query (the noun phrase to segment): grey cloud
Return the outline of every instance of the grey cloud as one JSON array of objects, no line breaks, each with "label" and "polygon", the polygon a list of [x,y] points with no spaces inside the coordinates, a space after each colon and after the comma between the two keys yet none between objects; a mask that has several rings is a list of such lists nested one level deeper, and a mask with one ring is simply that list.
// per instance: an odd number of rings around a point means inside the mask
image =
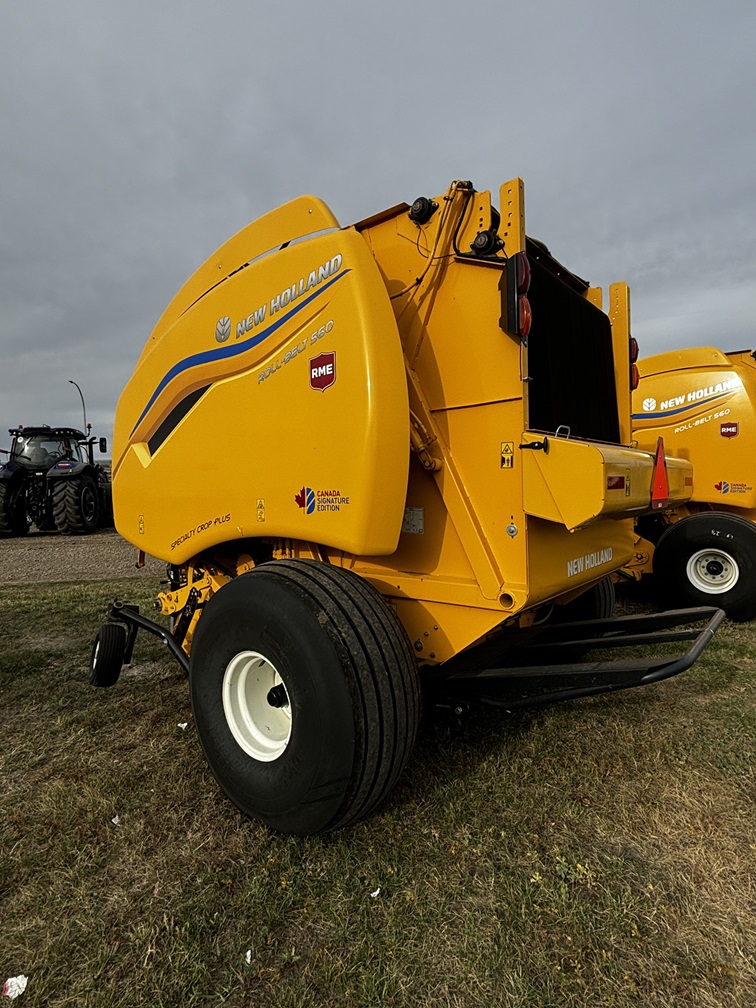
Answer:
[{"label": "grey cloud", "polygon": [[633,3],[479,0],[464,6],[445,0],[269,4],[237,0],[115,4],[112,0],[33,0],[5,7],[0,19],[0,118],[3,140],[0,228],[0,439],[12,423],[78,421],[80,405],[69,378],[83,385],[92,422],[109,437],[115,402],[153,325],[182,282],[216,247],[248,221],[304,191],[321,195],[345,224],[397,202],[442,191],[452,178],[467,177],[485,189],[519,173],[526,179],[528,231],[544,239],[558,256],[597,285],[626,278],[632,286],[634,328],[645,353],[687,344],[756,345],[751,322],[756,282],[753,107],[756,73],[752,52],[756,13],[752,3]]}]

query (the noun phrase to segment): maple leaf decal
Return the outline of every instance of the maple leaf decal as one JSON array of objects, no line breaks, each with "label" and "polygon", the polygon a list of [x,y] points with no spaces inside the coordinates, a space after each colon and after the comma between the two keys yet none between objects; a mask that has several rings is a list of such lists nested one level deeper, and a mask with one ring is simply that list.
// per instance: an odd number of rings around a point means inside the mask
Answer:
[{"label": "maple leaf decal", "polygon": [[298,506],[303,509],[305,508],[305,487],[303,486],[300,492],[295,495],[294,499]]}]

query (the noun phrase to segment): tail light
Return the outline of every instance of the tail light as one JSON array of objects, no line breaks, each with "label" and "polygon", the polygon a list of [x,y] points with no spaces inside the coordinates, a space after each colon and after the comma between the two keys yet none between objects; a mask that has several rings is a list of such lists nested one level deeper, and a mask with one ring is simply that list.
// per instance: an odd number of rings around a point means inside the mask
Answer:
[{"label": "tail light", "polygon": [[531,270],[530,263],[525,252],[520,252],[509,258],[507,263],[506,274],[506,298],[505,311],[500,321],[501,327],[510,333],[523,339],[528,336],[532,325],[532,309],[527,295],[530,287],[531,279]]},{"label": "tail light", "polygon": [[631,391],[635,391],[639,384],[640,377],[637,362],[639,354],[639,346],[638,342],[634,337],[630,336],[629,341],[630,378],[630,387]]}]

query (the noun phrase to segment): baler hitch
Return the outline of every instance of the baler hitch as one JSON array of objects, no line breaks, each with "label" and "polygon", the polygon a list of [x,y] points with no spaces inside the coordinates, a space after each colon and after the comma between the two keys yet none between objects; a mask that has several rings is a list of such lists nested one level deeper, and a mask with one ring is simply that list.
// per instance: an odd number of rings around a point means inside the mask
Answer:
[{"label": "baler hitch", "polygon": [[188,674],[189,660],[176,638],[169,630],[139,613],[139,607],[115,600],[108,611],[106,620],[124,624],[128,632],[126,651],[124,657],[124,664],[130,663],[137,634],[140,628],[160,638]]}]

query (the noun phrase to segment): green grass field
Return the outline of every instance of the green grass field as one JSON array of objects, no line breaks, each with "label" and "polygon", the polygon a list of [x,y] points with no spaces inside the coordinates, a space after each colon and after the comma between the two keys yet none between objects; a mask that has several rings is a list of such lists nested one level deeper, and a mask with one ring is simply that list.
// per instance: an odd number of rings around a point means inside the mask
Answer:
[{"label": "green grass field", "polygon": [[87,684],[90,646],[108,599],[119,596],[148,605],[158,584],[150,580],[0,588],[0,683],[3,701],[0,832],[0,977],[28,974],[28,987],[16,1004],[30,1008],[150,1006],[156,1008],[339,1006],[654,1006],[752,1006],[756,998],[756,813],[754,809],[756,626],[725,625],[694,670],[658,686],[508,715],[493,711],[469,715],[461,724],[441,714],[425,725],[410,768],[387,806],[371,819],[332,837],[303,840],[278,836],[245,819],[227,802],[206,767],[194,730],[185,676],[156,640],[140,635],[134,664],[113,690],[93,690]]}]

